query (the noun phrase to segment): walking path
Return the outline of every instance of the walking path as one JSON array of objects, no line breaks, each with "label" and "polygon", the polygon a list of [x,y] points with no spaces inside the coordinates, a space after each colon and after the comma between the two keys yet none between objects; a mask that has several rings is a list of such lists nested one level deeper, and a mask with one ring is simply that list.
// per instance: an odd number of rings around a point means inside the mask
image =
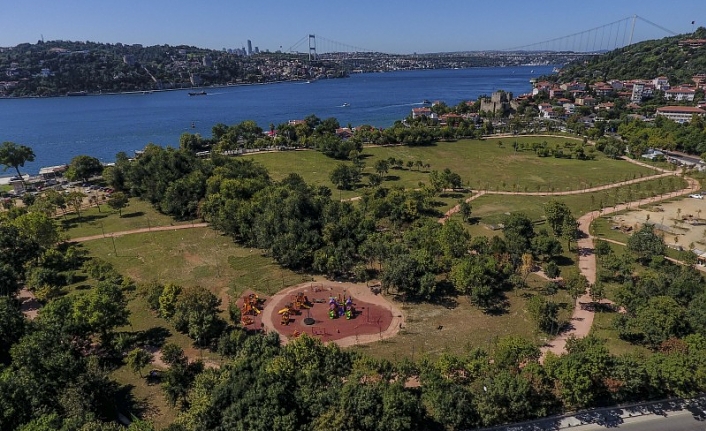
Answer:
[{"label": "walking path", "polygon": [[[691,177],[683,177],[689,183],[686,188],[670,193],[621,204],[585,214],[578,219],[579,228],[581,237],[578,241],[578,255],[580,272],[585,276],[590,286],[596,282],[596,261],[594,253],[594,242],[590,232],[591,223],[600,216],[625,210],[631,207],[649,204],[676,197],[694,193],[700,190],[700,183]],[[587,336],[591,329],[594,317],[593,307],[586,307],[594,302],[591,297],[589,288],[586,293],[577,299],[572,315],[570,328],[542,347],[542,361],[546,355],[550,351],[558,355],[565,351],[566,341],[571,337],[581,338]],[[653,166],[627,157],[622,158],[627,161],[634,164],[653,169],[661,173],[645,177],[581,190],[554,192],[516,192],[483,190],[468,198],[467,203],[485,195],[549,196],[563,196],[594,192],[618,187],[664,177],[681,175],[681,170],[673,171]],[[454,214],[461,210],[458,204],[450,209],[438,221],[443,224]],[[598,303],[602,304],[612,304],[612,302],[604,299]]]},{"label": "walking path", "polygon": [[84,242],[99,239],[113,237],[120,237],[126,235],[144,233],[159,231],[163,231],[187,229],[207,227],[209,223],[192,223],[192,224],[161,226],[114,232],[90,236],[69,239],[68,242]]},{"label": "walking path", "polygon": [[[606,208],[601,211],[592,211],[582,216],[578,219],[580,234],[581,238],[577,241],[578,245],[579,268],[581,273],[588,281],[589,285],[593,285],[596,281],[596,260],[594,252],[594,238],[590,233],[591,223],[600,216],[625,210],[631,207],[649,204],[668,199],[693,193],[700,190],[700,183],[693,178],[685,177],[689,185],[684,189],[660,196],[657,196]],[[591,329],[594,317],[594,311],[585,305],[593,303],[589,288],[586,293],[577,299],[571,319],[571,328],[560,335],[542,347],[542,361],[549,351],[559,355],[565,351],[566,341],[571,337],[581,338],[587,336]],[[610,303],[610,301],[604,300],[600,303]]]}]

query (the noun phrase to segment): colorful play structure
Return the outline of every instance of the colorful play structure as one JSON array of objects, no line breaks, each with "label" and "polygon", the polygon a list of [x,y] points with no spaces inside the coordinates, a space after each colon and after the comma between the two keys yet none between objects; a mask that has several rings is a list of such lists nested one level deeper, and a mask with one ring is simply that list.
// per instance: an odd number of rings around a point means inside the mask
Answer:
[{"label": "colorful play structure", "polygon": [[311,305],[306,295],[304,295],[304,292],[298,292],[297,295],[293,295],[294,307],[299,310],[307,309],[311,307]]},{"label": "colorful play structure", "polygon": [[331,297],[329,299],[329,312],[328,314],[330,319],[334,319],[345,316],[346,319],[349,320],[355,317],[355,310],[353,302],[351,296],[344,300],[339,294],[339,298]]},{"label": "colorful play structure", "polygon": [[243,299],[243,305],[241,309],[241,320],[242,324],[246,326],[252,324],[254,321],[252,316],[256,316],[261,313],[260,306],[260,299],[257,294],[251,293]]},{"label": "colorful play structure", "polygon": [[282,309],[277,312],[281,315],[281,319],[280,324],[283,325],[289,325],[290,321],[290,317],[297,311],[293,308],[293,304],[289,303]]}]

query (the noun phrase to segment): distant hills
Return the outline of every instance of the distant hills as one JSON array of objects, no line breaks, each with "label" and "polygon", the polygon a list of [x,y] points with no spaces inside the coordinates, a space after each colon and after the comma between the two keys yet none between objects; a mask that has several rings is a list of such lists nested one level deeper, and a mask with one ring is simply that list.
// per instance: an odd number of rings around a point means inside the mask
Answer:
[{"label": "distant hills", "polygon": [[55,96],[70,94],[89,94],[155,90],[244,83],[252,83],[340,76],[344,73],[337,64],[323,62],[305,63],[305,56],[296,54],[272,53],[247,56],[237,53],[199,48],[191,46],[173,46],[165,45],[151,46],[62,41],[41,41],[35,44],[22,44],[9,48],[0,48],[0,97]]},{"label": "distant hills", "polygon": [[609,52],[591,59],[574,62],[562,68],[559,78],[562,82],[580,81],[589,83],[599,81],[637,79],[650,79],[660,76],[666,76],[670,83],[677,84],[690,82],[693,75],[706,73],[706,28],[700,27],[692,34],[669,37],[641,42]]}]

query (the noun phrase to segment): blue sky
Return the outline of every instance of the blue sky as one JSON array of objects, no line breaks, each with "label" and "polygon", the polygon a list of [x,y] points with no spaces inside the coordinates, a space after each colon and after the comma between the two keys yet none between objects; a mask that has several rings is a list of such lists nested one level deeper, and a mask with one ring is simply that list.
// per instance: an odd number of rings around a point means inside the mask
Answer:
[{"label": "blue sky", "polygon": [[[249,39],[262,50],[288,50],[299,42],[298,51],[308,51],[306,35],[316,34],[319,51],[345,48],[332,42],[381,52],[400,53],[501,49],[523,46],[595,28],[635,14],[677,33],[692,32],[691,20],[706,27],[706,0],[594,0],[587,2],[572,0],[448,0],[444,1],[400,0],[206,0],[201,2],[192,0],[34,0],[7,2],[3,8],[3,21],[0,27],[0,46],[13,46],[24,42],[34,43],[43,36],[45,40],[71,40],[151,45],[162,44],[183,44],[215,49],[243,47]],[[661,38],[669,34],[638,19],[633,40]],[[614,30],[613,36],[594,32],[593,39],[615,37],[615,33],[626,34],[626,24],[622,30]]]}]

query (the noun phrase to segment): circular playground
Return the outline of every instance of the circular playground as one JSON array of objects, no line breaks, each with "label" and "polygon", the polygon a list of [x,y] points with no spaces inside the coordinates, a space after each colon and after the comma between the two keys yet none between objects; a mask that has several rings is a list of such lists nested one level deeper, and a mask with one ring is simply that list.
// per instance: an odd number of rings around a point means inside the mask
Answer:
[{"label": "circular playground", "polygon": [[400,310],[381,295],[373,293],[368,286],[359,284],[315,281],[304,283],[288,288],[265,300],[259,302],[258,312],[253,315],[253,326],[262,328],[268,331],[278,331],[284,343],[303,334],[320,339],[324,342],[335,342],[342,347],[378,341],[396,335],[403,324],[404,318]]}]

